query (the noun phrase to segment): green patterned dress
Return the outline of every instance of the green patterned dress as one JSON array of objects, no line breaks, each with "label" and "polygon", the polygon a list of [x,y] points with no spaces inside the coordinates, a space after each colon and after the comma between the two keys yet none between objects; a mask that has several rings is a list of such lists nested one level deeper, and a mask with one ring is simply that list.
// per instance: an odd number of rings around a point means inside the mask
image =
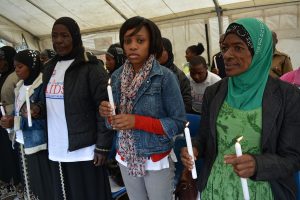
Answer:
[{"label": "green patterned dress", "polygon": [[[232,165],[224,164],[224,155],[231,154],[235,154],[235,149],[234,145],[238,137],[243,136],[243,140],[240,142],[243,152],[243,153],[258,154],[261,152],[260,145],[262,121],[262,112],[261,108],[248,111],[241,111],[230,106],[225,102],[224,102],[217,118],[217,139],[218,153],[210,174],[207,185],[203,192],[201,194],[201,200],[227,200],[225,199],[239,200],[243,200],[243,195],[240,178],[234,173]],[[273,199],[271,188],[269,183],[264,181],[253,181],[247,178],[250,197],[251,200],[268,200]]]}]

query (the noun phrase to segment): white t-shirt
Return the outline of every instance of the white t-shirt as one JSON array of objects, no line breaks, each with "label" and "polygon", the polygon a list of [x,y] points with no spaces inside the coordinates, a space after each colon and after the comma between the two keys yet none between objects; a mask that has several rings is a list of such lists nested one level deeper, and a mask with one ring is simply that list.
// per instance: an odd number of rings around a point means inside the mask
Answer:
[{"label": "white t-shirt", "polygon": [[72,162],[93,160],[94,154],[95,145],[93,145],[73,151],[68,150],[69,143],[67,126],[65,114],[64,97],[64,79],[65,73],[68,68],[74,60],[59,61],[56,65],[47,87],[46,92],[47,119],[48,123],[48,138],[49,158],[50,160],[62,162]]},{"label": "white t-shirt", "polygon": [[190,81],[191,90],[192,100],[192,109],[197,112],[201,113],[203,97],[205,90],[207,87],[221,80],[221,78],[217,75],[209,71],[208,72],[206,80],[201,83],[196,83],[191,77],[189,73],[187,76]]},{"label": "white t-shirt", "polygon": [[[19,111],[20,113],[21,108],[25,102],[26,90],[26,88],[32,86],[30,85],[26,86],[23,84],[20,88],[18,96],[15,99],[15,110],[16,116],[19,116]],[[16,133],[16,141],[19,143],[24,144],[24,141],[23,134],[22,130],[17,130]]]}]

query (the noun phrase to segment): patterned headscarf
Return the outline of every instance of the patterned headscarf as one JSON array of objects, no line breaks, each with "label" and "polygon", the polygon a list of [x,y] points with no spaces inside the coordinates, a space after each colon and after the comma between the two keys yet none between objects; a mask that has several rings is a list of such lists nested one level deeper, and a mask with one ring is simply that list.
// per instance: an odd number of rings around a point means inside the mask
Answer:
[{"label": "patterned headscarf", "polygon": [[24,81],[24,85],[31,85],[39,74],[40,74],[41,64],[40,58],[39,56],[39,52],[38,52],[34,50],[25,50],[18,52],[15,57],[14,60],[19,62],[25,65],[29,68],[30,72],[30,73],[29,77],[25,80]]},{"label": "patterned headscarf", "polygon": [[[225,34],[225,38],[231,33],[235,34],[245,41],[246,37],[246,43],[251,53],[252,45],[254,50],[251,64],[247,70],[241,74],[236,76],[230,77],[228,83],[228,93],[226,99],[229,105],[233,106],[235,108],[243,110],[250,110],[255,109],[261,107],[264,90],[267,82],[271,65],[273,52],[272,45],[272,34],[268,27],[261,21],[257,19],[253,18],[244,18],[236,21],[232,24],[230,24]],[[242,34],[238,34],[238,31],[232,31],[232,27],[236,24],[245,29],[245,31],[249,34],[250,38],[248,37],[246,33]],[[245,35],[245,37],[241,37],[241,35]],[[235,30],[241,30],[240,28]]]},{"label": "patterned headscarf", "polygon": [[[125,114],[131,113],[133,108],[133,103],[135,99],[137,93],[142,83],[146,80],[150,73],[155,57],[154,55],[150,55],[148,59],[137,73],[138,74],[134,75],[134,70],[128,59],[125,63],[123,71],[121,75],[121,87],[120,108],[120,112]],[[121,156],[125,158],[129,171],[129,175],[136,176],[140,177],[145,175],[146,171],[145,170],[145,163],[148,158],[138,156],[135,147],[134,134],[133,136],[132,130],[120,130],[119,147],[119,152]]]}]

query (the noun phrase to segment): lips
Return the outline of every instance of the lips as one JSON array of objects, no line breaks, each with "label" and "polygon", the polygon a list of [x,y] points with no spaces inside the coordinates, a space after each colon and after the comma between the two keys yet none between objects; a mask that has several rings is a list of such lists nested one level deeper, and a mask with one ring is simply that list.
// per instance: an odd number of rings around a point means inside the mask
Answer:
[{"label": "lips", "polygon": [[139,57],[139,55],[137,54],[129,54],[127,57],[130,59],[135,59]]}]

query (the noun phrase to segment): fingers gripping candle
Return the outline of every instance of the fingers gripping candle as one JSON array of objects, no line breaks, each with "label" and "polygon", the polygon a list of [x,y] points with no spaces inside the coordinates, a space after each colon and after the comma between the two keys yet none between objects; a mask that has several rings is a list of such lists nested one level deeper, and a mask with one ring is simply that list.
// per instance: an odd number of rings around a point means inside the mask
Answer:
[{"label": "fingers gripping candle", "polygon": [[[245,178],[241,178],[241,182],[244,198],[244,200],[248,200],[250,199],[248,187],[247,183],[247,179]],[[242,155],[242,151],[241,147],[240,142],[243,138],[243,136],[242,136],[238,138],[235,144],[235,148],[237,157],[243,156]]]},{"label": "fingers gripping candle", "polygon": [[112,115],[115,115],[115,109],[113,97],[112,92],[112,88],[110,84],[111,80],[112,79],[109,79],[107,89],[109,100],[110,104],[113,109],[113,111]]},{"label": "fingers gripping candle", "polygon": [[193,158],[193,164],[192,175],[193,179],[197,179],[197,174],[195,165],[194,156],[192,145],[190,133],[189,127],[188,129],[189,121],[186,125],[185,129],[184,130],[186,142],[189,155]]}]

